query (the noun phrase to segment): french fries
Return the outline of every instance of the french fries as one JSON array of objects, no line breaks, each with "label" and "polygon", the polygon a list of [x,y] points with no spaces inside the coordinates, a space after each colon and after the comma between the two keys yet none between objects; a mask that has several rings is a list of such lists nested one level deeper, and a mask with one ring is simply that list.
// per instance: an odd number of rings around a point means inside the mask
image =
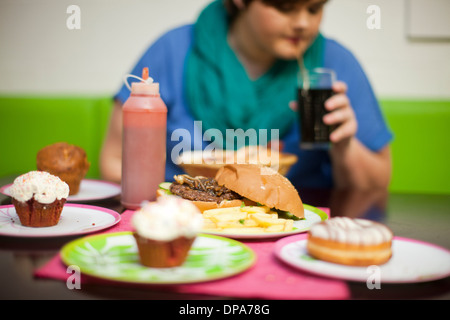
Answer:
[{"label": "french fries", "polygon": [[280,218],[276,212],[265,206],[244,206],[240,207],[237,207],[214,209],[203,211],[204,224],[203,229],[206,231],[219,231],[231,233],[243,233],[247,234],[252,233],[263,233],[293,231],[293,220]]}]

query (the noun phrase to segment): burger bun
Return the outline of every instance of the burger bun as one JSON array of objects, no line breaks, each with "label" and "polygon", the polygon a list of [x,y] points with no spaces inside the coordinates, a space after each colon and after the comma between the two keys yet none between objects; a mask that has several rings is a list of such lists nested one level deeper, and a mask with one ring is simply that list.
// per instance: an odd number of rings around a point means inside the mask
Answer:
[{"label": "burger bun", "polygon": [[304,218],[304,207],[301,199],[296,189],[288,179],[274,170],[266,166],[254,164],[228,164],[219,169],[215,177],[218,184],[225,187],[254,202],[267,206],[267,207],[289,212],[299,218]]}]

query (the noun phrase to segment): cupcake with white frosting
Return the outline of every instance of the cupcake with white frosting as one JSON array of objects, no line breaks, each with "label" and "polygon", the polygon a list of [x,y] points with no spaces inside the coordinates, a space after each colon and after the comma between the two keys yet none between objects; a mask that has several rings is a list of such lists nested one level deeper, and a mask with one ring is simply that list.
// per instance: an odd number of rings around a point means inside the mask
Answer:
[{"label": "cupcake with white frosting", "polygon": [[69,194],[69,186],[59,178],[43,171],[31,171],[16,178],[10,189],[10,194],[18,216],[22,225],[30,227],[47,227],[56,225],[59,221],[63,207]]},{"label": "cupcake with white frosting", "polygon": [[189,201],[173,196],[158,197],[157,202],[147,202],[143,203],[140,209],[135,212],[132,218],[132,224],[134,228],[134,235],[137,245],[141,264],[149,267],[162,268],[179,266],[183,264],[195,239],[203,224],[203,218],[198,208]]}]

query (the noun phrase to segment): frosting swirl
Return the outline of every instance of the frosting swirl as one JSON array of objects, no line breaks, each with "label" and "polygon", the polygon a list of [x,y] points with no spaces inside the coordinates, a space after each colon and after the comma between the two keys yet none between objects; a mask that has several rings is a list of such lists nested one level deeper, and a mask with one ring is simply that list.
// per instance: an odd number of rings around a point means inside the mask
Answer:
[{"label": "frosting swirl", "polygon": [[392,240],[393,234],[391,230],[385,226],[379,223],[364,219],[354,219],[346,217],[335,217],[314,225],[310,229],[309,234],[315,237],[333,241],[355,244],[375,245]]},{"label": "frosting swirl", "polygon": [[67,198],[69,194],[69,186],[58,177],[44,171],[31,171],[20,176],[15,179],[13,184],[10,188],[10,196],[21,202],[25,202],[33,198],[37,201],[44,204],[48,204],[53,202],[57,199]]},{"label": "frosting swirl", "polygon": [[132,218],[132,223],[137,233],[143,237],[156,240],[169,241],[181,237],[193,238],[200,231],[203,225],[203,218],[199,210],[192,202],[173,196],[163,196],[158,198],[156,202],[144,202],[139,210],[136,211]]}]

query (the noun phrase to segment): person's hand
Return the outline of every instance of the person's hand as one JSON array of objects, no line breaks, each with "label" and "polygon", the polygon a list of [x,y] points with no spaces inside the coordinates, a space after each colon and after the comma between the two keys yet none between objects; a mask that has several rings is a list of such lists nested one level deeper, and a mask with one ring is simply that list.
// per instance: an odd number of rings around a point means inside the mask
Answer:
[{"label": "person's hand", "polygon": [[325,109],[330,112],[323,117],[324,123],[335,127],[335,128],[330,135],[330,141],[335,144],[349,139],[355,135],[357,130],[357,123],[355,115],[350,103],[349,99],[346,94],[347,90],[347,85],[343,82],[339,81],[333,84],[332,88],[335,93],[332,97],[325,101]]}]

